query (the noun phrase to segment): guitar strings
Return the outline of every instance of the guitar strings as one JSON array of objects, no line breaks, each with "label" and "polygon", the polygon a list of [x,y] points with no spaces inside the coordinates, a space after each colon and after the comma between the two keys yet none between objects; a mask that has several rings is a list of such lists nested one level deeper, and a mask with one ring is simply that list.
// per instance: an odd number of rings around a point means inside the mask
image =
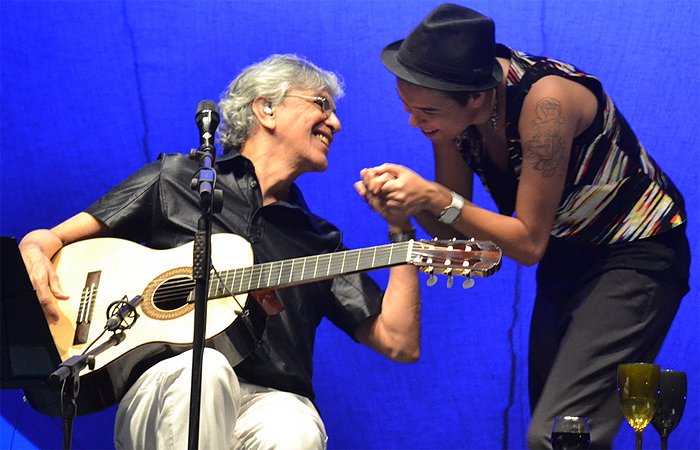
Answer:
[{"label": "guitar strings", "polygon": [[[193,278],[184,277],[175,277],[165,281],[152,295],[152,302],[156,307],[181,300],[184,306],[195,284]],[[300,261],[316,258],[317,260],[328,259],[328,272],[333,275],[341,272],[346,261],[337,254],[323,254],[310,257],[295,258],[285,263],[292,266],[289,274],[290,280],[296,275],[303,281],[305,275],[304,266]],[[275,266],[279,266],[279,272],[281,276],[285,261],[278,261],[226,271],[226,279],[232,272],[234,281],[240,271],[242,280],[246,271],[250,272],[251,278],[254,273],[261,275],[267,270],[270,274]],[[374,253],[368,256],[363,256],[362,253],[367,253],[367,249],[360,249],[343,252],[357,258],[358,263],[364,259],[365,264],[376,258],[381,259],[390,257],[393,246],[389,245],[371,249]],[[222,287],[224,292],[234,299],[239,308],[244,308],[222,276],[221,272],[212,267],[212,273],[218,282],[217,291]],[[107,309],[94,311],[98,313],[106,313]],[[209,291],[211,292],[213,287],[210,282]],[[258,289],[250,289],[251,292]]]},{"label": "guitar strings", "polygon": [[[152,300],[154,306],[158,307],[174,303],[175,309],[188,303],[187,299],[192,291],[195,283],[193,279],[185,276],[169,278],[153,293]],[[281,274],[284,262],[277,261],[225,271],[225,278],[232,274],[235,281],[239,271],[244,275],[246,271],[263,273],[266,269],[270,269],[274,265],[279,265]],[[488,261],[491,252],[479,250],[470,250],[470,267],[472,271],[479,269],[479,263]],[[239,307],[243,307],[218,270],[212,267],[212,274],[228,296],[233,297]],[[302,257],[285,262],[291,264],[290,278],[295,274],[299,275],[299,270],[301,271],[300,278],[304,279],[305,272],[302,264],[298,264],[302,260],[315,257]],[[346,261],[336,261],[333,254],[314,255],[317,259],[329,258],[329,272],[334,272],[340,270],[340,265]],[[391,248],[391,243],[386,249],[381,246],[373,249],[374,253],[371,258],[385,256],[385,250]],[[365,249],[347,250],[348,254],[363,260],[362,254]],[[106,314],[110,306],[102,306],[94,309],[93,314]],[[413,251],[418,254],[425,253],[425,246],[420,246]],[[93,294],[97,297],[98,287]],[[210,293],[212,289],[211,282],[209,288]],[[486,265],[493,266],[492,262]],[[176,304],[179,299],[181,304]],[[450,242],[452,246],[456,242]],[[446,252],[442,257],[450,253]],[[217,287],[218,292],[221,287]]]}]

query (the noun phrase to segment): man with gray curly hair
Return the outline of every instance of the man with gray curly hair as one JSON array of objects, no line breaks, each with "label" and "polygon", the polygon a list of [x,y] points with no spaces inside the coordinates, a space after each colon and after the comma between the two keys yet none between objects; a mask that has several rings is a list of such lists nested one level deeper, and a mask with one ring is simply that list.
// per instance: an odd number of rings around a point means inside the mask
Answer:
[{"label": "man with gray curly hair", "polygon": [[[324,317],[359,342],[398,362],[416,362],[420,353],[420,310],[418,276],[413,265],[393,266],[384,291],[367,274],[357,273],[276,289],[259,304],[249,298],[245,307],[250,321],[237,319],[205,349],[203,359],[199,447],[203,449],[326,449],[327,438],[324,424],[313,402],[312,372],[315,330]],[[223,210],[214,216],[212,232],[239,235],[250,243],[256,263],[266,263],[346,250],[340,230],[310,211],[295,181],[302,173],[326,170],[329,149],[341,125],[335,113],[335,99],[343,93],[337,77],[294,55],[275,55],[244,70],[223,95],[220,105],[224,123],[219,132],[224,155],[216,159],[216,187],[223,191]],[[158,249],[172,249],[192,240],[200,213],[198,194],[188,187],[199,165],[183,154],[168,154],[140,169],[82,212],[49,230],[36,230],[26,235],[19,246],[48,321],[55,324],[63,320],[57,303],[67,299],[50,259],[63,246],[82,239],[108,235],[131,240]],[[115,424],[116,449],[184,449],[187,445],[192,353],[187,351],[154,363],[121,396]],[[415,232],[407,215],[385,216],[394,243],[413,238]],[[258,319],[266,302],[278,302],[284,307],[284,311]],[[252,350],[241,348],[253,340]]]},{"label": "man with gray curly hair", "polygon": [[266,98],[271,106],[282,103],[292,88],[328,92],[330,102],[329,107],[334,108],[334,100],[343,96],[343,90],[336,75],[322,70],[311,63],[292,55],[273,55],[262,62],[248,67],[232,82],[219,103],[219,107],[223,117],[223,122],[219,129],[219,142],[227,149],[240,149],[250,135],[257,122],[253,110],[253,102],[260,97]]}]

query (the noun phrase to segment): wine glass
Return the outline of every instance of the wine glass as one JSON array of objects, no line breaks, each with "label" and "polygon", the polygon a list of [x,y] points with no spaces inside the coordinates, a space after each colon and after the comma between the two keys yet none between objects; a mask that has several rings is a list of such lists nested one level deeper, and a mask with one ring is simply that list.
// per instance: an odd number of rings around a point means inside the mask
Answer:
[{"label": "wine glass", "polygon": [[661,370],[660,375],[659,396],[657,405],[657,409],[651,423],[661,436],[661,446],[662,450],[667,450],[667,445],[668,435],[676,428],[683,414],[686,401],[687,389],[687,377],[685,372],[670,370]]},{"label": "wine glass", "polygon": [[631,363],[618,365],[618,391],[623,414],[635,431],[637,450],[642,450],[642,432],[651,420],[656,410],[658,397],[660,372],[659,366],[654,364],[640,363]]},{"label": "wine glass", "polygon": [[553,450],[586,450],[590,448],[590,428],[587,418],[575,416],[556,416],[551,435],[551,439]]}]

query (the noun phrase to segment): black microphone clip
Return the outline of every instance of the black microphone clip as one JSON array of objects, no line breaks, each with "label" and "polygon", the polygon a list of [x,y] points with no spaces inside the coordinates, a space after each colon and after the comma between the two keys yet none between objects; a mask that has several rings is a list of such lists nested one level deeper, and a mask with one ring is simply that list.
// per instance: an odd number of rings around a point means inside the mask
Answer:
[{"label": "black microphone clip", "polygon": [[[138,295],[131,300],[127,301],[128,297],[124,296],[121,300],[113,302],[109,307],[107,313],[108,319],[104,328],[108,331],[115,331],[120,328],[124,330],[131,328],[140,315],[136,312],[136,308],[143,300],[142,296]],[[130,322],[126,321],[131,318]]]}]

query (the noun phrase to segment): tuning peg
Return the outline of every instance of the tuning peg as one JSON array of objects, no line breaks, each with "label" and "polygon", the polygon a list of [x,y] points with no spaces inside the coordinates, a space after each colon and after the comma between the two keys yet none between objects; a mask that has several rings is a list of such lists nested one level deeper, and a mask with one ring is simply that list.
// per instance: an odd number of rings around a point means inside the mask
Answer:
[{"label": "tuning peg", "polygon": [[474,284],[474,280],[472,278],[468,277],[467,277],[461,286],[465,289],[471,288]]},{"label": "tuning peg", "polygon": [[431,287],[435,285],[437,282],[437,277],[432,273],[430,273],[430,275],[427,281],[427,285]]},{"label": "tuning peg", "polygon": [[[453,281],[454,283],[452,272],[452,268],[448,268],[444,270],[443,273],[444,274],[448,276],[446,285],[447,285],[448,288],[451,288],[453,285]],[[450,262],[446,263],[449,264],[449,263]]]}]

